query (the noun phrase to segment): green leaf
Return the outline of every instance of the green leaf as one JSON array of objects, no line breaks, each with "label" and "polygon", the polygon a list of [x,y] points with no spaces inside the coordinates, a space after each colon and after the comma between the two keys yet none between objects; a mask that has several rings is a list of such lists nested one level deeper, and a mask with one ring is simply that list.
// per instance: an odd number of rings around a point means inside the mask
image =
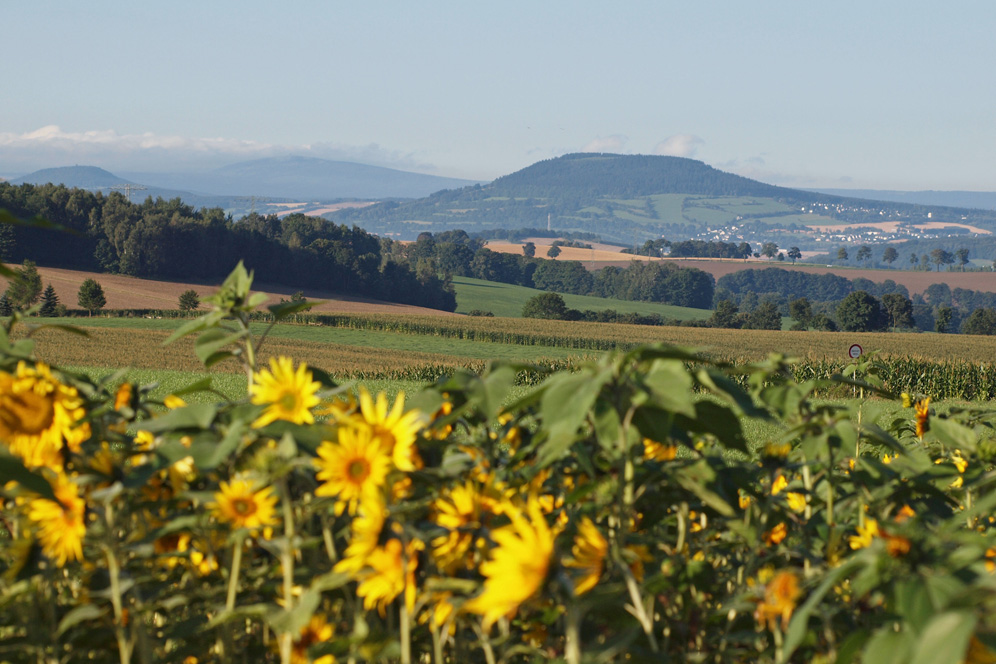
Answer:
[{"label": "green leaf", "polygon": [[[836,585],[841,579],[850,575],[861,563],[857,560],[852,558],[828,573],[820,584],[808,597],[806,601],[796,610],[791,619],[788,630],[786,631],[781,662],[788,662],[797,647],[801,644],[808,631],[808,623],[811,615],[828,591]],[[869,660],[864,663],[868,664]]]},{"label": "green leaf", "polygon": [[701,385],[715,394],[735,403],[746,416],[770,419],[769,414],[755,405],[751,396],[727,375],[711,368],[705,369],[699,369],[695,376],[699,383]]},{"label": "green leaf", "polygon": [[676,425],[692,432],[713,434],[724,447],[747,453],[748,449],[739,418],[728,407],[709,401],[700,401],[695,404],[693,418],[687,418],[680,415],[676,418]]},{"label": "green leaf", "polygon": [[611,377],[611,373],[606,370],[599,371],[593,375],[591,369],[574,374],[563,373],[554,375],[545,383],[540,407],[546,439],[540,444],[538,451],[538,462],[540,467],[544,467],[563,455],[575,441],[579,428],[585,420],[603,386]]},{"label": "green leaf", "polygon": [[733,507],[717,493],[707,486],[716,480],[715,470],[710,466],[706,460],[702,460],[696,463],[674,472],[672,476],[681,486],[695,495],[707,506],[725,517],[732,517],[735,513]]},{"label": "green leaf", "polygon": [[977,436],[972,429],[952,420],[931,417],[929,421],[930,431],[945,445],[969,452],[974,452],[977,447]]},{"label": "green leaf", "polygon": [[207,315],[194,319],[185,323],[175,331],[164,341],[162,345],[167,345],[181,338],[211,326],[207,319],[212,315],[207,313]]},{"label": "green leaf", "polygon": [[180,389],[173,392],[172,394],[179,397],[184,395],[208,391],[212,390],[212,378],[209,376],[200,379]]},{"label": "green leaf", "polygon": [[202,430],[210,428],[218,412],[218,406],[213,404],[192,404],[171,411],[160,417],[142,423],[142,428],[153,433],[172,430],[184,430],[195,429]]},{"label": "green leaf", "polygon": [[911,664],[960,664],[963,660],[978,619],[973,613],[966,611],[942,613],[934,617],[917,640]]},{"label": "green leaf", "polygon": [[320,603],[321,593],[312,587],[303,593],[294,607],[289,610],[285,609],[267,612],[266,620],[277,632],[299,634],[302,628],[306,626]]},{"label": "green leaf", "polygon": [[322,302],[316,301],[291,301],[287,302],[282,302],[278,304],[270,305],[266,308],[274,315],[274,319],[278,321],[302,311],[306,311],[315,306],[322,304]]},{"label": "green leaf", "polygon": [[656,361],[650,371],[644,379],[644,383],[651,391],[656,405],[664,409],[691,417],[695,415],[694,395],[692,390],[694,382],[682,363],[673,361]]},{"label": "green leaf", "polygon": [[243,422],[237,421],[232,423],[223,439],[219,442],[212,440],[194,441],[189,448],[189,455],[193,458],[195,466],[200,470],[212,470],[229,458],[234,451],[238,448],[250,426]]},{"label": "green leaf", "polygon": [[91,604],[87,604],[73,608],[63,617],[58,626],[56,636],[60,637],[69,629],[83,622],[102,618],[107,612],[106,608],[101,608]]},{"label": "green leaf", "polygon": [[[195,345],[195,353],[205,366],[211,366],[208,361],[218,354],[222,349],[230,345],[235,344],[248,335],[248,330],[239,330],[232,333],[220,328],[215,328],[206,331],[199,336]],[[212,364],[221,361],[216,359]],[[226,355],[231,357],[231,351]]]},{"label": "green leaf", "polygon": [[910,634],[903,632],[895,632],[891,626],[886,626],[873,635],[862,654],[861,660],[862,664],[908,664],[914,647],[914,641]]},{"label": "green leaf", "polygon": [[20,459],[10,454],[0,447],[0,486],[9,481],[15,481],[23,487],[45,499],[58,501],[51,486],[45,477],[27,468]]}]

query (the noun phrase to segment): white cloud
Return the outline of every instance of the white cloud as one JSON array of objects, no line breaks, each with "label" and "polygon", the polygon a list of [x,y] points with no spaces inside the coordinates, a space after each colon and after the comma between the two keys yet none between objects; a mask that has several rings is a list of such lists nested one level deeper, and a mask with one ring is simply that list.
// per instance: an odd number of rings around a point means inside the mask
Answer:
[{"label": "white cloud", "polygon": [[703,139],[690,134],[677,134],[669,137],[657,144],[653,150],[653,154],[660,155],[683,157],[692,157],[696,154],[698,147],[704,143]]},{"label": "white cloud", "polygon": [[608,136],[595,138],[584,146],[580,152],[607,153],[620,153],[629,139],[625,136],[616,134]]},{"label": "white cloud", "polygon": [[113,130],[98,130],[78,132],[63,131],[58,125],[48,125],[33,131],[21,133],[0,132],[0,162],[7,173],[20,170],[22,174],[42,168],[72,164],[96,165],[111,169],[165,171],[176,169],[208,169],[240,161],[274,156],[299,155],[335,160],[350,161],[410,170],[433,171],[436,167],[422,162],[414,155],[387,150],[375,144],[356,146],[328,142],[300,145],[284,145],[227,138],[196,138],[155,134],[150,132],[139,134],[121,134]]}]

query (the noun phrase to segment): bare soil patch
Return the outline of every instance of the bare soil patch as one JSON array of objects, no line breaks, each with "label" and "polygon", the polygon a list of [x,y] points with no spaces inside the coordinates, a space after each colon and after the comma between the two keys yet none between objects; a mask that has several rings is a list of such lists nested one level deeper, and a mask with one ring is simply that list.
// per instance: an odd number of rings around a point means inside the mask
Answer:
[{"label": "bare soil patch", "polygon": [[[107,301],[106,309],[177,309],[179,295],[189,289],[193,289],[203,298],[215,292],[222,281],[202,282],[157,281],[122,275],[95,273],[58,268],[38,267],[44,285],[52,284],[61,303],[70,308],[77,308],[77,296],[80,285],[86,278],[93,278],[101,284]],[[449,312],[311,289],[303,289],[306,298],[323,302],[310,310],[314,313],[333,313],[366,314],[379,313],[457,316]],[[300,289],[274,284],[255,282],[253,290],[268,294],[267,304],[277,304],[281,298],[288,299]],[[0,279],[5,288],[6,282]]]}]

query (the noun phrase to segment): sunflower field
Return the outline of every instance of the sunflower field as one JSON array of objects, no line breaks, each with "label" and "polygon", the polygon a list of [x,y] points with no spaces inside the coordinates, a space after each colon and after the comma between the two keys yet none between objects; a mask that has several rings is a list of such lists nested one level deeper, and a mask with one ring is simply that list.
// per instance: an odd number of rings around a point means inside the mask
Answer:
[{"label": "sunflower field", "polygon": [[[253,335],[248,324],[260,303],[241,264],[209,302],[211,311],[179,328],[173,338],[195,337],[194,352],[206,367],[234,358],[249,376],[248,395],[187,404],[187,392],[212,390],[205,380],[158,401],[118,372],[96,381],[49,366],[21,314],[3,322],[0,345],[0,662],[85,662],[452,662],[800,662],[927,663],[996,662],[996,450],[994,409],[948,403],[940,414],[927,394],[888,394],[870,362],[851,365],[844,373],[800,382],[785,357],[735,367],[671,346],[644,346],[555,371],[526,391],[512,389],[524,365],[495,362],[480,372],[458,371],[418,392],[393,399],[334,383],[326,373],[284,357],[265,357],[267,334]],[[830,403],[812,398],[833,385],[847,385],[874,399]],[[874,411],[888,399],[903,399],[905,407],[888,427],[877,426]],[[776,432],[759,446],[748,445],[743,430],[754,419]],[[304,310],[308,303],[270,306],[275,322]]]}]

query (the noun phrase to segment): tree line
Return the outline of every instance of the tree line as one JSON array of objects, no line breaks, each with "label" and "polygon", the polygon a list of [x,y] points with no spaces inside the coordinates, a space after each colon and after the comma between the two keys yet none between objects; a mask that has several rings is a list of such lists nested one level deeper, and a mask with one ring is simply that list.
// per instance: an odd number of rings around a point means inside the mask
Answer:
[{"label": "tree line", "polygon": [[542,259],[524,255],[494,252],[484,247],[483,239],[472,237],[461,229],[435,234],[424,232],[412,243],[384,241],[385,252],[415,266],[416,273],[437,272],[529,287],[542,290],[636,301],[648,301],[680,306],[707,309],[712,307],[715,281],[712,276],[702,270],[657,262],[635,262],[625,268],[610,266],[593,273],[580,262]]},{"label": "tree line", "polygon": [[240,259],[255,272],[259,281],[359,295],[452,311],[456,308],[455,293],[440,275],[427,273],[417,275],[410,266],[382,254],[380,239],[357,227],[339,225],[320,218],[294,214],[283,217],[253,214],[236,221],[219,208],[195,209],[179,200],[148,199],[135,205],[118,192],[105,195],[57,185],[12,185],[0,182],[0,207],[21,218],[41,218],[61,227],[62,231],[24,226],[6,227],[0,235],[0,259],[18,262],[26,258],[43,265],[126,274],[137,277],[171,279],[191,278],[204,279],[223,278]]}]

